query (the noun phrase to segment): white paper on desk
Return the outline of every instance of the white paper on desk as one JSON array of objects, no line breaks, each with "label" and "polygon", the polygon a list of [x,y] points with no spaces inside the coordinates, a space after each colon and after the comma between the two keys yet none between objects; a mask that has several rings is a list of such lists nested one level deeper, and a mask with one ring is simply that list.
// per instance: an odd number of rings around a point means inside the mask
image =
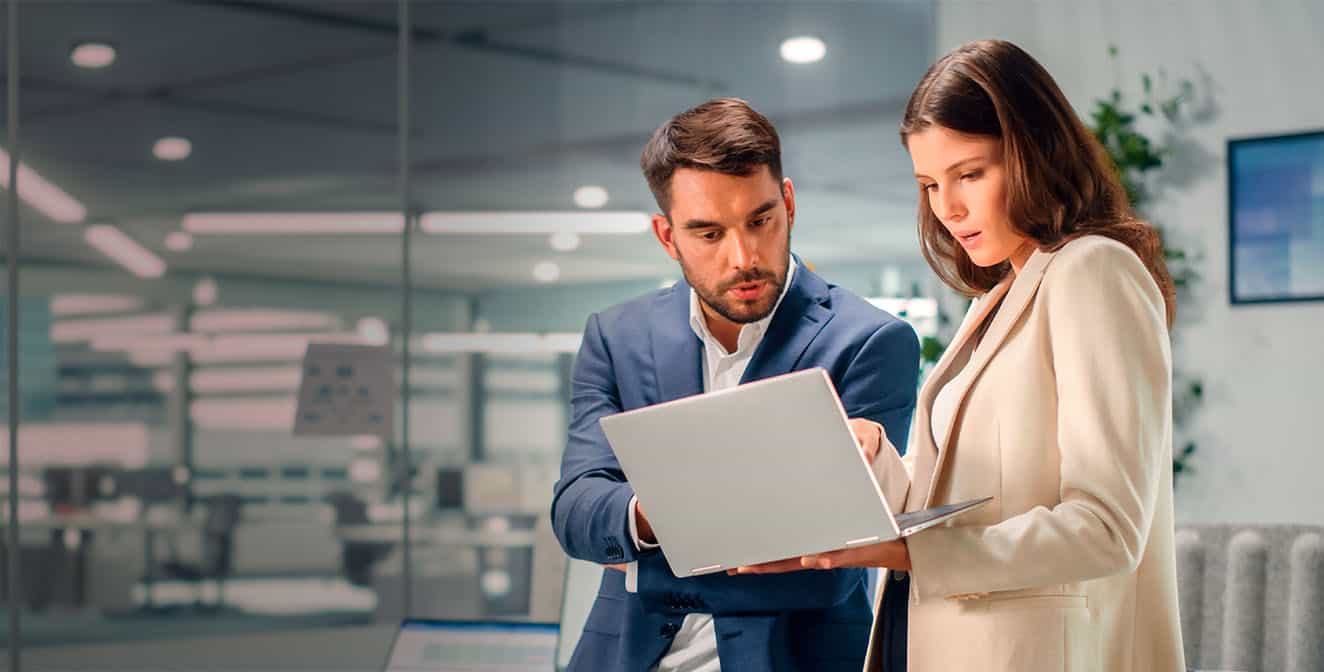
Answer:
[{"label": "white paper on desk", "polygon": [[295,435],[373,435],[385,438],[391,437],[394,416],[393,361],[390,346],[377,346],[322,343],[310,343],[304,358],[294,430]]}]

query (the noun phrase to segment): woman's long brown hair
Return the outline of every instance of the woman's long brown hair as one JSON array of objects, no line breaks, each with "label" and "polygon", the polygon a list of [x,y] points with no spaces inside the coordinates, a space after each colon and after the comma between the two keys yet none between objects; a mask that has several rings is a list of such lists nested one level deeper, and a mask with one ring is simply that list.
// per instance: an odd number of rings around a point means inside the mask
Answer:
[{"label": "woman's long brown hair", "polygon": [[[933,64],[918,84],[907,105],[899,133],[904,146],[911,135],[934,125],[962,133],[1000,139],[1007,178],[1006,203],[1011,225],[1049,252],[1085,235],[1101,235],[1122,242],[1139,256],[1163,294],[1169,327],[1175,316],[1175,289],[1165,262],[1161,240],[1155,228],[1135,216],[1115,169],[1102,146],[1080,120],[1049,73],[1027,53],[1009,41],[987,40],[963,44]],[[989,291],[1011,271],[1010,263],[984,268],[975,265],[934,214],[922,189],[919,193],[919,233],[922,251],[930,266],[947,285],[969,297]]]}]

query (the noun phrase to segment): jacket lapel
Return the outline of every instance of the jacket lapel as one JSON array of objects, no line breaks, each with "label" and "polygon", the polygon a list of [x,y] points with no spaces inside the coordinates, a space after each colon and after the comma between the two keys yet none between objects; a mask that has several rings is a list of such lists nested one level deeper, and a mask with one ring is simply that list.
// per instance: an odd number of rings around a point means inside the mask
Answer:
[{"label": "jacket lapel", "polygon": [[[921,407],[924,411],[924,433],[930,444],[935,446],[934,466],[923,503],[924,508],[931,506],[955,431],[949,431],[943,445],[937,446],[932,433],[931,410],[938,391],[958,373],[951,370],[953,363],[962,359],[968,359],[959,372],[967,372],[956,392],[957,401],[953,414],[953,423],[958,418],[971,388],[984,368],[999,349],[1035,297],[1044,272],[1055,253],[1036,250],[1015,277],[1004,281],[987,294],[974,319],[968,321],[958,339],[954,340],[944,357],[947,367],[937,373],[925,387]],[[963,352],[973,346],[971,339],[981,325],[996,308],[979,346],[969,353]]]},{"label": "jacket lapel", "polygon": [[772,318],[767,331],[755,351],[741,379],[741,384],[788,373],[794,369],[810,344],[835,314],[825,306],[829,300],[828,284],[797,260],[798,265],[790,286]]},{"label": "jacket lapel", "polygon": [[702,349],[700,341],[691,328],[689,318],[690,285],[682,280],[675,283],[670,290],[659,293],[656,297],[651,315],[651,344],[653,363],[658,389],[656,404],[703,393]]}]

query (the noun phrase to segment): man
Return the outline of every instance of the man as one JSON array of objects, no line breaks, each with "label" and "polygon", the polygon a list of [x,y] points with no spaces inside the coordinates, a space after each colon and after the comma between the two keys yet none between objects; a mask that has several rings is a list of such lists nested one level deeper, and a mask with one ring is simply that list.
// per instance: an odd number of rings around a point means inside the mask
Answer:
[{"label": "man", "polygon": [[657,240],[681,268],[685,281],[589,317],[573,375],[572,418],[552,508],[553,529],[568,555],[624,571],[606,571],[569,669],[588,672],[857,671],[862,667],[872,617],[863,569],[756,576],[711,575],[677,580],[670,572],[647,520],[646,505],[636,498],[600,428],[604,416],[807,368],[824,367],[835,383],[861,445],[877,446],[882,430],[895,446],[904,446],[915,399],[918,370],[918,341],[912,328],[844,290],[824,281],[790,255],[790,237],[796,214],[793,183],[782,176],[779,137],[768,120],[739,99],[711,100],[677,116],[655,131],[642,153],[641,166],[661,211],[651,220]]}]

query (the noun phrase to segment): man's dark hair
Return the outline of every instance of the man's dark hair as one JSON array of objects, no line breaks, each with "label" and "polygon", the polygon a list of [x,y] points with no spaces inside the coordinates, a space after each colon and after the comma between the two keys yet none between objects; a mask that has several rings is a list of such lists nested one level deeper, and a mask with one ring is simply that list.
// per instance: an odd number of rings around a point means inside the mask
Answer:
[{"label": "man's dark hair", "polygon": [[779,185],[782,175],[779,135],[768,119],[739,98],[722,98],[708,101],[675,116],[656,130],[644,148],[641,157],[641,167],[660,210],[669,215],[671,179],[676,169],[683,167],[714,171],[729,175],[746,176],[765,164]]}]

